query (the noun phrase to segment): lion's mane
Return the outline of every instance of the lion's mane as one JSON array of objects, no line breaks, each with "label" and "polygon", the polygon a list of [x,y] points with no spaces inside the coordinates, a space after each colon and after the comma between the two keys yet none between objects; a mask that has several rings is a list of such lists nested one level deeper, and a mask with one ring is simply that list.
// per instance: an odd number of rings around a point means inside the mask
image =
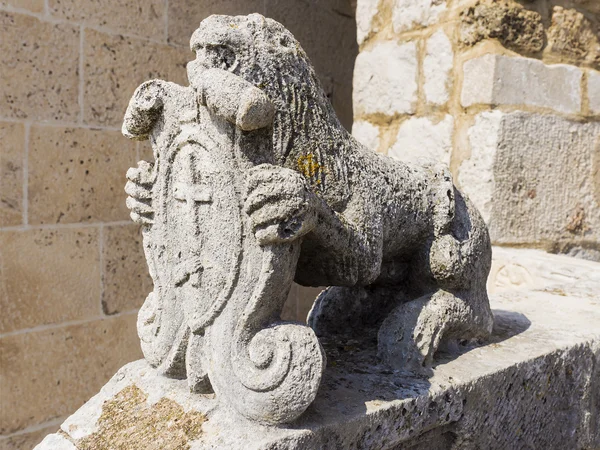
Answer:
[{"label": "lion's mane", "polygon": [[345,157],[345,149],[354,141],[340,123],[307,55],[293,35],[282,24],[258,14],[246,16],[227,16],[213,15],[203,21],[191,39],[191,46],[194,51],[200,46],[209,45],[220,50],[220,58],[216,62],[264,91],[276,107],[272,138],[275,157],[278,164],[298,170],[306,177],[315,191],[337,203],[347,200],[349,189],[345,164],[339,164],[339,159]]}]

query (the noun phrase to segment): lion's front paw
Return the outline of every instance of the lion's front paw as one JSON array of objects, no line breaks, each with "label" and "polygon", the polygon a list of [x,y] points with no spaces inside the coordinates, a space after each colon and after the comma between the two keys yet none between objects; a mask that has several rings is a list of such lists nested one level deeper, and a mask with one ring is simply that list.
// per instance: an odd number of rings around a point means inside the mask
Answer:
[{"label": "lion's front paw", "polygon": [[153,224],[154,212],[151,204],[152,194],[153,172],[153,165],[145,161],[140,161],[137,168],[130,168],[127,172],[126,176],[128,181],[125,187],[125,191],[128,195],[125,203],[130,210],[130,216],[134,222],[141,224],[148,225]]},{"label": "lion's front paw", "polygon": [[267,164],[261,164],[250,169],[247,176],[245,210],[251,219],[255,235],[261,245],[284,242],[293,240],[305,234],[313,229],[316,223],[316,209],[314,205],[314,195],[308,188],[306,182],[301,174],[290,169]]}]

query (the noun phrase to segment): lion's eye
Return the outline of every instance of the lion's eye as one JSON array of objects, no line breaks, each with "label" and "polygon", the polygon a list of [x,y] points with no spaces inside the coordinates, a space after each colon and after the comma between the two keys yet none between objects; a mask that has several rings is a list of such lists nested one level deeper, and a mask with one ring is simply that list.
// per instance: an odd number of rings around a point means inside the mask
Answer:
[{"label": "lion's eye", "polygon": [[209,62],[211,67],[216,67],[220,68],[224,70],[229,70],[233,68],[236,62],[236,56],[234,52],[231,48],[224,45],[215,45],[211,46],[206,46],[205,50],[207,59]]}]

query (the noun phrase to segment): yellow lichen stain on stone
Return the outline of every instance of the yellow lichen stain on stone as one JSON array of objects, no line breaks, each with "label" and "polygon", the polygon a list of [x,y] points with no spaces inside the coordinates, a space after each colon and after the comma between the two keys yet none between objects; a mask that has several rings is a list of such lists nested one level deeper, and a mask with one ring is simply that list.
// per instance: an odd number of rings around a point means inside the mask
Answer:
[{"label": "yellow lichen stain on stone", "polygon": [[172,400],[164,398],[152,405],[147,404],[147,395],[135,385],[130,385],[122,390],[112,399],[105,402],[102,409],[102,413],[98,421],[98,431],[76,443],[78,449],[85,450],[182,450],[191,448],[189,443],[199,438],[202,433],[202,425],[207,420],[205,415],[198,412],[185,412],[179,404]]},{"label": "yellow lichen stain on stone", "polygon": [[[311,179],[319,176],[320,171],[322,174],[322,167],[311,152],[306,155],[300,156],[297,161],[298,169],[305,177]],[[318,178],[315,183],[320,184],[320,180]]]}]

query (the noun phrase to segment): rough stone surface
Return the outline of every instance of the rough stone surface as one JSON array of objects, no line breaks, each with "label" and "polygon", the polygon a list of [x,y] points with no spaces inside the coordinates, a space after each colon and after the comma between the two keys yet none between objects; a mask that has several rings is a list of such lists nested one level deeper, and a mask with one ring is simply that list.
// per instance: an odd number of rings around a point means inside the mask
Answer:
[{"label": "rough stone surface", "polygon": [[582,70],[573,66],[560,64],[552,65],[547,65],[540,61],[531,58],[513,57],[490,54],[468,60],[463,65],[464,79],[461,94],[461,102],[463,106],[478,104],[509,105],[523,105],[550,108],[559,112],[575,114],[580,112],[582,100],[581,86]]},{"label": "rough stone surface", "polygon": [[600,238],[600,199],[597,175],[599,161],[597,140],[600,133],[600,124],[575,122],[556,116],[521,112],[507,113],[494,111],[481,113],[469,131],[471,157],[462,164],[459,171],[459,180],[462,188],[479,208],[490,227],[490,233],[494,242],[540,244],[565,241],[597,243]]},{"label": "rough stone surface", "polygon": [[23,170],[25,143],[25,128],[22,124],[12,123],[0,123],[0,140],[2,147],[0,154],[0,226],[20,225],[23,221]]},{"label": "rough stone surface", "polygon": [[57,450],[77,450],[77,447],[62,434],[51,434],[46,437],[36,448],[41,448]]},{"label": "rough stone surface", "polygon": [[[77,449],[83,449],[110,422],[114,423],[112,447],[138,448],[123,431],[128,429],[141,441],[149,443],[173,434],[178,427],[163,427],[165,405],[180,415],[191,415],[184,448],[195,450],[214,448],[249,449],[369,449],[460,448],[471,449],[494,448],[597,448],[600,444],[600,373],[597,361],[600,356],[599,306],[600,264],[529,250],[496,249],[494,265],[498,268],[490,280],[490,288],[498,291],[491,301],[495,317],[494,330],[489,340],[479,344],[463,344],[456,349],[440,352],[433,363],[433,374],[427,378],[391,371],[376,360],[375,347],[354,341],[324,343],[330,365],[324,375],[320,394],[305,414],[292,426],[268,427],[248,422],[243,426],[222,409],[214,396],[200,396],[189,393],[185,381],[168,379],[161,376],[144,361],[134,362],[122,368],[101,391],[62,424],[61,431]],[[136,422],[151,410],[157,427],[139,427]],[[527,273],[534,282],[523,286],[510,273]],[[42,443],[36,450],[55,449]]]},{"label": "rough stone surface", "polygon": [[142,356],[135,342],[135,314],[129,314],[102,320],[92,321],[61,327],[54,327],[26,333],[4,335],[0,340],[0,365],[3,369],[3,377],[0,389],[2,404],[0,411],[0,433],[6,434],[47,421],[66,416],[81,405],[81,399],[90,398],[115,372],[121,366]]},{"label": "rough stone surface", "polygon": [[145,40],[122,36],[115,36],[91,29],[86,29],[84,45],[84,97],[83,114],[84,122],[88,124],[119,127],[127,103],[127,97],[139,83],[149,78],[167,78],[180,83],[185,82],[185,66],[191,55],[188,49],[176,48],[167,45],[149,42]]},{"label": "rough stone surface", "polygon": [[600,72],[596,71],[588,71],[588,81],[587,87],[588,91],[589,107],[591,112],[596,115],[600,115]]},{"label": "rough stone surface", "polygon": [[[296,420],[315,399],[326,363],[317,335],[326,339],[349,333],[369,343],[378,333],[380,357],[390,366],[427,373],[433,356],[441,343],[487,336],[493,323],[484,283],[490,267],[491,251],[487,229],[471,204],[454,187],[447,167],[435,164],[406,164],[376,154],[353,139],[338,120],[305,52],[289,31],[275,21],[257,14],[248,16],[212,16],[204,20],[190,41],[197,58],[187,65],[190,88],[159,80],[147,81],[136,90],[125,115],[122,132],[132,139],[152,141],[154,162],[143,161],[127,172],[127,203],[133,219],[143,225],[144,248],[154,286],[140,311],[137,325],[145,358],[160,374],[186,380],[194,393],[215,392],[218,401],[245,417],[261,423],[280,424]],[[309,317],[309,326],[278,321],[293,280],[307,286],[333,285],[318,297]],[[396,49],[413,49],[413,43]]]},{"label": "rough stone surface", "polygon": [[53,16],[73,22],[84,22],[89,25],[109,28],[123,33],[141,36],[159,40],[164,39],[166,31],[165,14],[166,14],[164,0],[126,1],[114,0],[88,1],[84,0],[48,0],[49,13]]},{"label": "rough stone surface", "polygon": [[363,114],[372,114],[379,113],[390,115],[401,113],[411,113],[415,111],[417,96],[417,55],[415,43],[398,44],[394,42],[377,43],[373,48],[361,52],[356,59],[354,75],[354,90],[353,95],[355,116],[359,117]]},{"label": "rough stone surface", "polygon": [[489,224],[491,220],[494,199],[495,179],[494,168],[504,114],[500,111],[489,111],[476,115],[474,125],[468,131],[469,142],[471,151],[469,159],[463,162],[460,168],[458,179],[461,187],[469,197],[477,206],[483,218]]},{"label": "rough stone surface", "polygon": [[73,121],[78,118],[79,110],[78,101],[80,28],[71,25],[46,23],[30,16],[0,11],[0,53],[2,60],[0,64],[0,99],[0,116],[21,119],[32,119]]},{"label": "rough stone surface", "polygon": [[380,132],[378,127],[366,121],[355,121],[353,125],[352,131],[352,135],[361,143],[367,147],[375,151],[379,148],[380,138]]},{"label": "rough stone surface", "polygon": [[358,0],[356,8],[357,41],[359,45],[363,43],[371,33],[375,33],[378,31],[378,27],[373,27],[373,20],[379,12],[378,5],[379,7],[380,0]]},{"label": "rough stone surface", "polygon": [[446,0],[395,0],[392,13],[392,20],[393,28],[395,33],[401,33],[412,29],[429,25],[435,23],[438,18],[446,9]]},{"label": "rough stone surface", "polygon": [[412,117],[402,123],[397,134],[395,144],[388,150],[388,155],[398,160],[415,163],[423,160],[433,162],[439,162],[449,165],[452,148],[452,140],[454,128],[454,121],[452,115],[446,115],[437,120],[425,117]]},{"label": "rough stone surface", "polygon": [[111,314],[138,309],[142,304],[148,292],[152,290],[152,281],[148,273],[144,258],[140,226],[133,225],[124,225],[106,226],[103,230],[102,260],[103,264],[102,273],[103,282],[102,307],[105,314]]},{"label": "rough stone surface", "polygon": [[[0,333],[4,333],[49,324],[72,320],[79,320],[97,316],[100,293],[100,283],[98,230],[81,228],[79,229],[7,231],[0,233],[0,307],[2,311],[0,318]],[[67,291],[63,286],[70,286]]]},{"label": "rough stone surface", "polygon": [[136,159],[136,143],[122,142],[122,138],[117,131],[99,130],[45,126],[33,126],[30,133],[28,188],[29,205],[28,210],[30,224],[54,224],[127,220],[127,209],[124,204],[125,196],[122,190],[122,176]]},{"label": "rough stone surface", "polygon": [[600,36],[597,30],[597,25],[592,24],[583,14],[574,9],[566,9],[556,5],[553,10],[552,19],[552,23],[547,32],[547,38],[548,42],[545,50],[545,54],[553,59],[576,64],[581,64],[590,66],[600,69]]},{"label": "rough stone surface", "polygon": [[447,102],[449,98],[450,78],[454,60],[454,55],[451,42],[446,34],[443,30],[439,30],[426,41],[426,54],[423,62],[424,82],[424,89],[426,101],[437,105],[441,105]]},{"label": "rough stone surface", "polygon": [[492,38],[498,40],[506,47],[523,53],[536,53],[543,49],[545,37],[541,14],[525,9],[517,3],[511,0],[486,0],[480,1],[462,11],[460,15],[460,23],[458,34],[460,42],[465,45],[472,46],[483,40]]},{"label": "rough stone surface", "polygon": [[6,1],[0,1],[0,6],[10,6],[21,9],[25,9],[36,13],[40,13],[44,11],[44,6],[45,0],[8,0]]}]

